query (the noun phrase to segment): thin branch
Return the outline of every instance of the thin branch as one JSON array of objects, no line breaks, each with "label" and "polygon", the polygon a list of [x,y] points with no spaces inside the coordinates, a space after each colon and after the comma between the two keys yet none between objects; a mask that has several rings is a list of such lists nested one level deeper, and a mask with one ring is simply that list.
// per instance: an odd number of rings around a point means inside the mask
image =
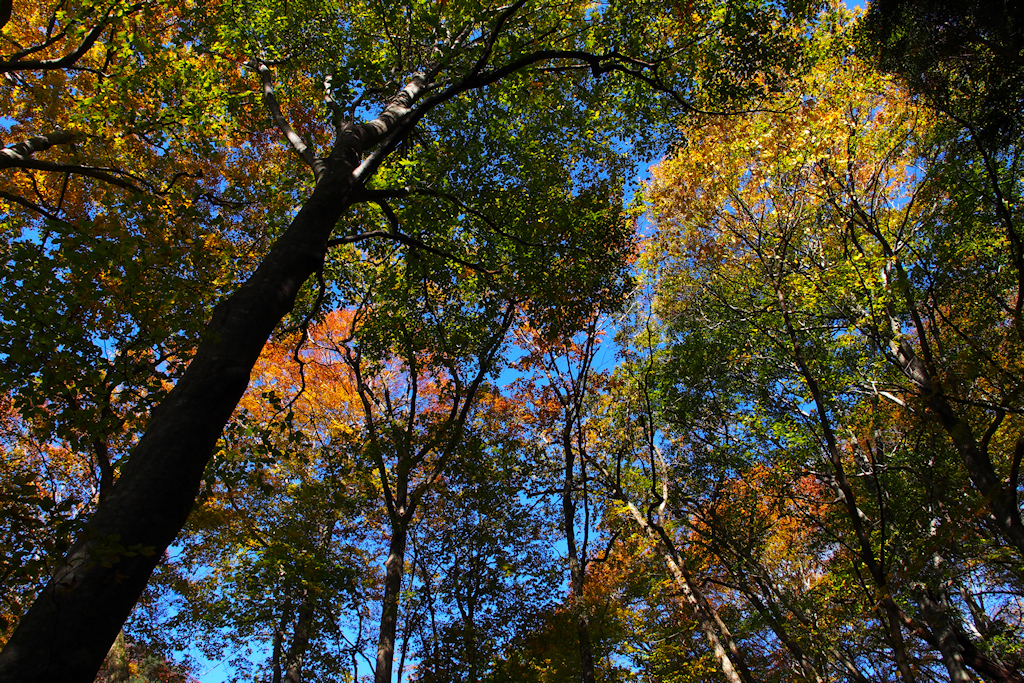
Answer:
[{"label": "thin branch", "polygon": [[[375,120],[359,126],[349,126],[348,133],[359,138],[361,151],[383,142],[382,146],[377,149],[353,171],[353,180],[358,183],[366,183],[383,161],[413,129],[424,116],[441,103],[452,100],[461,93],[485,87],[525,68],[543,62],[561,60],[575,60],[588,66],[595,77],[614,71],[633,72],[640,68],[628,69],[621,61],[649,67],[646,63],[624,57],[615,52],[603,56],[576,50],[541,50],[523,56],[501,67],[480,73],[476,66],[460,80],[427,99],[413,110],[412,105],[431,88],[424,73],[415,74],[380,116]],[[675,99],[689,111],[695,109],[676,95]],[[669,91],[663,84],[656,89]],[[504,21],[508,18],[504,13],[499,21]]]},{"label": "thin branch", "polygon": [[0,190],[0,198],[20,205],[32,211],[37,213],[47,219],[58,222],[66,226],[71,226],[68,222],[57,215],[47,210],[38,204],[22,197],[2,190]]},{"label": "thin branch", "polygon": [[488,275],[495,275],[498,271],[490,270],[477,263],[470,262],[444,250],[428,245],[418,239],[399,232],[397,218],[387,202],[382,199],[374,199],[374,203],[378,204],[384,212],[392,229],[390,231],[384,230],[377,230],[334,239],[328,242],[327,247],[331,247],[354,243],[376,238],[387,238],[398,242],[408,247],[424,250],[439,257],[447,259],[478,272]]},{"label": "thin branch", "polygon": [[174,174],[169,182],[163,190],[156,192],[160,195],[167,195],[179,179],[186,177],[193,179],[200,179],[204,177],[203,171],[200,171],[195,173],[185,172],[179,172]]},{"label": "thin branch", "polygon": [[997,407],[995,416],[980,440],[979,446],[984,452],[988,452],[988,448],[992,438],[998,430],[1002,423],[1006,415],[1006,410]]},{"label": "thin branch", "polygon": [[313,306],[299,326],[300,336],[293,350],[293,359],[299,368],[300,384],[299,389],[291,399],[281,409],[276,412],[275,416],[291,409],[301,396],[303,396],[306,389],[306,382],[305,369],[307,364],[302,358],[300,352],[309,338],[309,327],[315,317],[320,311],[326,296],[326,286],[322,265],[316,273],[318,285],[317,298]]},{"label": "thin branch", "polygon": [[[406,187],[389,190],[365,190],[364,195],[367,199],[372,201],[378,198],[402,198],[416,195],[433,197],[445,200],[457,206],[460,210],[477,218],[487,225],[492,231],[523,246],[537,248],[553,246],[542,242],[530,242],[503,230],[483,212],[470,206],[455,195],[444,191],[431,188],[416,188]],[[583,248],[573,246],[569,248],[584,253],[588,253]]]},{"label": "thin branch", "polygon": [[488,61],[493,52],[494,45],[503,27],[512,17],[517,12],[525,5],[526,0],[518,0],[499,15],[487,39],[482,53],[470,71],[470,75],[476,75],[481,71]]}]

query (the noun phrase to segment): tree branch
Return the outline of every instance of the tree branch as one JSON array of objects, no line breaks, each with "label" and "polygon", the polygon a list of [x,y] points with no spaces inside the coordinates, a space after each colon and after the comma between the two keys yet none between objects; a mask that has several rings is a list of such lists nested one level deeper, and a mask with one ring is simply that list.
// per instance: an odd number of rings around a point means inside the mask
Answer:
[{"label": "tree branch", "polygon": [[34,153],[45,151],[55,146],[70,144],[82,138],[81,134],[69,131],[57,131],[48,135],[33,137],[0,150],[0,169],[13,168],[70,173],[91,177],[136,192],[142,192],[140,188],[121,177],[128,174],[118,169],[97,167],[38,160],[33,158]]},{"label": "tree branch", "polygon": [[400,232],[397,219],[393,211],[386,201],[379,199],[370,199],[382,209],[391,227],[391,231],[383,230],[372,231],[330,240],[327,246],[331,247],[354,243],[375,238],[386,238],[391,239],[411,248],[421,249],[435,255],[452,261],[478,272],[488,275],[495,275],[498,271],[490,270],[477,263],[470,262],[444,250],[428,245],[418,239]]},{"label": "tree branch", "polygon": [[1017,440],[1008,478],[1008,491],[1010,498],[1010,502],[1012,509],[1018,509],[1019,504],[1018,491],[1019,475],[1022,458],[1024,458],[1024,435]]},{"label": "tree branch", "polygon": [[0,150],[0,169],[8,164],[29,159],[34,153],[47,150],[56,145],[70,144],[81,138],[80,134],[67,131],[56,131],[44,136],[35,136]]},{"label": "tree branch", "polygon": [[[0,74],[28,70],[53,70],[73,67],[94,45],[110,22],[110,9],[101,20],[88,34],[87,34],[77,48],[61,58],[40,60],[28,60],[22,61],[15,57],[0,61]],[[1,0],[9,6],[11,0]],[[4,6],[0,3],[0,13]],[[8,19],[10,10],[8,6]]]},{"label": "tree branch", "polygon": [[14,194],[0,190],[0,198],[20,205],[32,211],[37,213],[47,219],[55,221],[66,225],[70,225],[68,222],[36,203]]},{"label": "tree branch", "polygon": [[[355,183],[364,183],[425,115],[438,105],[468,91],[486,87],[512,74],[538,63],[553,61],[575,61],[590,69],[594,77],[617,71],[634,77],[656,90],[668,95],[687,112],[711,114],[696,108],[656,75],[657,64],[649,63],[622,55],[615,51],[603,55],[599,55],[579,50],[540,50],[523,56],[505,65],[486,72],[479,72],[479,65],[475,65],[462,79],[427,99],[413,110],[412,105],[427,91],[431,89],[423,73],[416,74],[376,120],[357,126],[349,126],[350,131],[359,130],[359,152],[385,142],[357,167],[352,176]],[[510,14],[504,13],[498,21],[506,21]],[[646,72],[656,72],[653,77]]]},{"label": "tree branch", "polygon": [[[412,106],[429,88],[426,74],[417,72],[385,108],[377,118],[359,125],[345,124],[339,127],[338,144],[334,152],[343,151],[347,146],[340,143],[346,139],[351,144],[354,137],[356,153],[360,153],[377,145],[387,139],[387,143],[378,149],[352,172],[352,179],[359,184],[369,178],[384,159],[408,133],[428,110],[422,106],[413,111]],[[431,109],[446,98],[447,91],[428,101]]]},{"label": "tree branch", "polygon": [[[117,169],[95,167],[38,160],[30,158],[18,159],[10,155],[5,155],[0,158],[0,170],[7,168],[19,168],[30,170],[50,171],[76,174],[97,179],[134,192],[143,192],[141,188],[122,178],[118,174],[124,174],[124,172]],[[12,148],[8,148],[1,151],[6,152]]]},{"label": "tree branch", "polygon": [[479,73],[486,64],[493,52],[493,47],[502,28],[512,16],[522,8],[527,0],[518,0],[500,14],[493,27],[488,37],[481,55],[470,71],[471,76]]},{"label": "tree branch", "polygon": [[[455,205],[464,212],[469,214],[481,220],[494,232],[523,246],[537,248],[552,246],[542,242],[532,242],[524,240],[503,230],[483,212],[468,205],[455,195],[447,192],[430,188],[414,188],[406,187],[390,190],[367,190],[363,193],[369,200],[373,201],[378,198],[402,198],[417,195],[433,197],[445,200]],[[571,248],[586,253],[583,249],[576,247]]]},{"label": "tree branch", "polygon": [[322,159],[318,159],[302,138],[294,130],[282,112],[279,102],[276,97],[275,90],[270,70],[264,61],[253,58],[246,64],[260,75],[263,99],[269,110],[276,126],[284,136],[290,145],[310,168],[314,175],[315,181],[319,182],[326,171],[326,164]]}]

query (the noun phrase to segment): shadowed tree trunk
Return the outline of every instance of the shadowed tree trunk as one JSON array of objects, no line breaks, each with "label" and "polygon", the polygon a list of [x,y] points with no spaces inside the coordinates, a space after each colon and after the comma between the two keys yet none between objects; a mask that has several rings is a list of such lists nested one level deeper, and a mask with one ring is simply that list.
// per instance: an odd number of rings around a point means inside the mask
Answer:
[{"label": "shadowed tree trunk", "polygon": [[[159,559],[184,525],[194,503],[201,479],[218,438],[247,386],[251,370],[271,332],[292,307],[299,288],[322,264],[332,228],[353,199],[352,164],[339,161],[322,181],[253,275],[232,295],[216,307],[203,340],[185,373],[152,415],[146,431],[86,528],[0,653],[0,682],[91,682],[108,649],[143,590]],[[348,150],[339,144],[339,157]]]},{"label": "shadowed tree trunk", "polygon": [[403,578],[408,529],[404,519],[393,525],[388,557],[385,563],[385,581],[375,674],[375,683],[391,683],[392,678],[399,609],[399,600]]}]

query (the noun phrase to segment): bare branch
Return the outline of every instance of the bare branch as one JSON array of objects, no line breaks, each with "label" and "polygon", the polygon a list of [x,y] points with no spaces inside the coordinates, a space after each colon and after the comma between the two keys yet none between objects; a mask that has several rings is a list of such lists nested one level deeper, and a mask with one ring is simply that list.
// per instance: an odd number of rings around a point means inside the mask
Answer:
[{"label": "bare branch", "polygon": [[477,263],[470,262],[444,250],[428,245],[418,239],[400,232],[398,226],[397,218],[389,205],[383,199],[373,199],[374,203],[381,207],[391,226],[391,230],[376,230],[334,239],[328,242],[328,247],[344,245],[376,238],[388,238],[409,247],[423,250],[435,255],[452,261],[478,272],[488,275],[495,275],[498,271],[490,270]]}]

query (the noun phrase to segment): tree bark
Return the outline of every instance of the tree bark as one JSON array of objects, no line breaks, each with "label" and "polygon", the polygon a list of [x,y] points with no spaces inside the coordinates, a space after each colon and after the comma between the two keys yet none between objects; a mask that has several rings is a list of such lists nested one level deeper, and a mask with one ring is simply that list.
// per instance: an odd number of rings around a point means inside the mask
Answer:
[{"label": "tree bark", "polygon": [[375,674],[375,683],[391,683],[392,678],[399,605],[399,599],[404,571],[405,555],[408,529],[405,521],[393,525],[388,558],[385,563],[386,572]]},{"label": "tree bark", "polygon": [[284,662],[283,673],[283,683],[302,683],[303,675],[303,665],[309,645],[310,633],[313,617],[312,595],[305,589],[301,600],[290,645]]}]

